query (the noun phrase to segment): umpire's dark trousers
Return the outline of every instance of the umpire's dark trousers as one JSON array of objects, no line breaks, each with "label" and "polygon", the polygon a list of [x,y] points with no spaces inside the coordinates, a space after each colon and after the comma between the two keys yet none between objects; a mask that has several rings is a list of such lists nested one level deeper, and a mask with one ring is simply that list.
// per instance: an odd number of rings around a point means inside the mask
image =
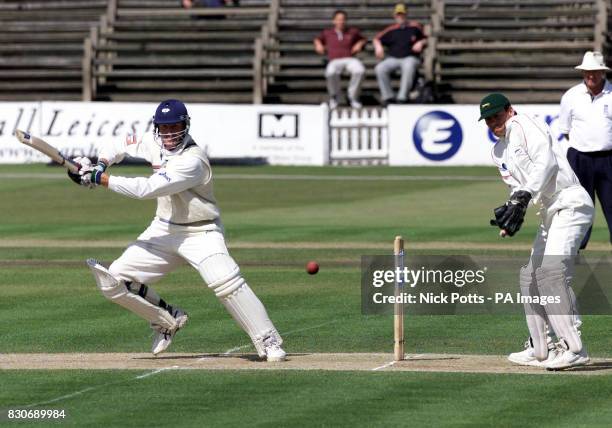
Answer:
[{"label": "umpire's dark trousers", "polygon": [[[570,147],[567,153],[567,157],[570,164],[581,184],[595,203],[595,193],[602,205],[602,209],[610,232],[610,242],[612,242],[612,150],[607,151],[589,152],[582,152]],[[584,238],[580,248],[584,249],[589,241],[591,233],[590,227]]]}]

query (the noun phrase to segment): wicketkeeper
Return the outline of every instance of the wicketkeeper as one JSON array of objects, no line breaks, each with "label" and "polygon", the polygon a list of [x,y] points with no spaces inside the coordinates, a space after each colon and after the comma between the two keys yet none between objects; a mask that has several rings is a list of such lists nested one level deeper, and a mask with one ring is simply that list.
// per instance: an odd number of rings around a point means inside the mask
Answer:
[{"label": "wicketkeeper", "polygon": [[[566,158],[567,145],[554,139],[548,125],[523,114],[517,114],[506,97],[498,92],[484,97],[480,104],[480,120],[484,119],[488,127],[499,139],[492,150],[492,157],[500,172],[503,180],[510,188],[510,199],[503,205],[494,210],[495,219],[490,221],[493,226],[499,227],[501,236],[512,236],[519,231],[530,203],[540,205],[541,222],[532,249],[528,264],[522,268],[519,275],[521,294],[525,296],[558,296],[559,302],[543,306],[539,304],[525,304],[526,319],[530,335],[524,351],[508,355],[509,360],[517,364],[540,366],[552,369],[559,369],[586,364],[589,360],[578,329],[581,323],[577,312],[575,296],[570,286],[573,259],[587,230],[591,227],[594,211],[593,202],[574,174]],[[557,343],[552,339],[554,333]]]},{"label": "wicketkeeper", "polygon": [[[105,297],[148,321],[155,332],[152,349],[154,355],[167,349],[177,331],[185,325],[189,317],[183,310],[164,301],[150,285],[185,262],[197,270],[241,328],[249,335],[260,357],[264,357],[269,361],[283,361],[286,355],[281,346],[282,340],[277,330],[269,318],[265,308],[241,275],[238,265],[229,254],[225,243],[219,209],[213,194],[212,170],[203,149],[198,146],[189,134],[190,117],[184,104],[177,100],[167,100],[159,104],[153,117],[154,134],[138,138],[133,135],[104,147],[99,155],[99,163],[94,167],[87,158],[74,159],[82,165],[78,174],[69,174],[74,181],[86,187],[104,186],[115,192],[135,199],[157,199],[157,212],[151,224],[108,269],[90,258],[88,262],[100,290]],[[150,177],[128,178],[105,173],[107,166],[120,161],[127,155],[144,159],[151,164],[154,172]]]}]

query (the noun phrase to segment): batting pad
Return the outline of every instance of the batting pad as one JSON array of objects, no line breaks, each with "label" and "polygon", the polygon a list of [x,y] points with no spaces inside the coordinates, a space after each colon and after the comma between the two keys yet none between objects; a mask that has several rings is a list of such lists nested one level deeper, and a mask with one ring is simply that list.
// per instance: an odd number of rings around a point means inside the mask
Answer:
[{"label": "batting pad", "polygon": [[270,319],[264,306],[240,274],[239,268],[229,254],[219,253],[208,257],[199,265],[199,271],[204,279],[237,323],[250,337],[260,357],[266,356],[265,345],[267,341],[274,341],[277,345],[282,345],[282,339]]},{"label": "batting pad", "polygon": [[545,306],[545,310],[552,328],[559,339],[565,340],[570,351],[575,353],[579,353],[583,347],[580,336],[575,323],[574,310],[572,306],[572,298],[569,293],[566,279],[565,266],[561,263],[550,266],[543,266],[535,270],[538,289],[541,296],[559,296],[559,302],[549,303]]},{"label": "batting pad", "polygon": [[124,282],[116,278],[103,266],[94,259],[88,259],[87,263],[94,277],[98,287],[104,296],[111,301],[127,309],[148,321],[171,331],[177,329],[177,323],[175,318],[167,311],[150,303],[140,296],[129,291]]},{"label": "batting pad", "polygon": [[[527,324],[536,358],[540,361],[546,360],[548,354],[548,349],[547,318],[545,310],[541,305],[532,303],[525,301],[524,305]],[[524,296],[534,296],[538,295],[538,291],[533,279],[533,274],[531,270],[528,266],[523,266],[520,270],[519,276],[521,293]]]}]

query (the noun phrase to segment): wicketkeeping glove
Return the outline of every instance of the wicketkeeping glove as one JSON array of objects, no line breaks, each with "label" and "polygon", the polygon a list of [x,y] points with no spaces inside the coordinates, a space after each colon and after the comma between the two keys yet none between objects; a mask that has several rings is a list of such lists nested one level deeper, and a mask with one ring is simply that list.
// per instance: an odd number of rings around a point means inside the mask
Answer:
[{"label": "wicketkeeping glove", "polygon": [[496,225],[501,229],[505,231],[508,236],[513,236],[519,231],[522,224],[523,224],[528,205],[533,196],[528,191],[518,191],[513,193],[505,205],[494,210],[495,220],[491,220],[491,224]]},{"label": "wicketkeeping glove", "polygon": [[500,223],[507,209],[508,208],[506,204],[503,205],[498,207],[493,210],[495,218],[490,220],[490,225],[492,226],[499,227],[501,223]]}]

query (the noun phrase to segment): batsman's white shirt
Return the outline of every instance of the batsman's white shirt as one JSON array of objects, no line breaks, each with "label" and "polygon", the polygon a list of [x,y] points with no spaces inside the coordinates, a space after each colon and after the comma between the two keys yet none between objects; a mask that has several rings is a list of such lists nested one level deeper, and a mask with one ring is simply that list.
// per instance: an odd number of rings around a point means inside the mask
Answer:
[{"label": "batsman's white shirt", "polygon": [[[533,248],[532,255],[571,255],[576,254],[583,236],[592,222],[594,208],[592,200],[579,182],[566,158],[567,146],[564,141],[558,142],[554,140],[548,126],[526,115],[518,114],[506,121],[506,133],[495,145],[492,150],[493,161],[497,166],[504,181],[510,188],[512,193],[519,190],[527,190],[533,197],[533,203],[542,203],[542,221]],[[535,268],[539,267],[539,262],[534,260]]]},{"label": "batsman's white shirt", "polygon": [[159,146],[154,142],[152,137],[149,135],[138,141],[134,136],[128,136],[125,141],[120,141],[103,149],[98,157],[108,160],[111,164],[121,161],[126,155],[146,159],[157,172],[149,177],[128,178],[110,175],[108,185],[109,189],[126,196],[138,199],[148,199],[157,198],[157,219],[174,224],[213,223],[221,216],[213,194],[212,171],[209,162],[203,150],[187,135],[186,140],[186,147],[180,154],[162,158]]},{"label": "batsman's white shirt", "polygon": [[[240,327],[249,335],[260,357],[269,356],[268,349],[273,345],[281,346],[282,338],[268,316],[266,309],[242,276],[239,267],[230,255],[226,246],[218,209],[213,195],[212,174],[209,162],[202,150],[187,135],[185,149],[174,155],[162,158],[159,148],[150,136],[140,141],[130,135],[124,142],[119,142],[104,149],[99,156],[114,164],[127,154],[146,159],[157,171],[148,178],[140,177],[129,178],[110,176],[108,188],[120,194],[139,199],[157,198],[158,204],[156,216],[150,225],[109,267],[110,274],[116,278],[148,285],[160,280],[163,276],[186,262],[196,269]],[[145,317],[152,323],[157,320]]]},{"label": "batsman's white shirt", "polygon": [[219,210],[213,195],[212,171],[209,162],[201,148],[194,144],[190,136],[186,143],[190,145],[180,154],[163,158],[159,145],[155,143],[152,136],[148,135],[141,139],[129,136],[123,141],[117,141],[107,146],[100,152],[99,157],[108,160],[110,164],[120,162],[126,155],[147,160],[155,171],[150,177],[122,177],[109,175],[109,189],[129,197],[140,199],[148,199],[157,198],[157,209],[155,218],[149,226],[110,267],[111,272],[122,279],[148,284],[153,283],[186,261],[195,268],[204,276],[202,261],[213,254],[229,254],[225,244]]}]

